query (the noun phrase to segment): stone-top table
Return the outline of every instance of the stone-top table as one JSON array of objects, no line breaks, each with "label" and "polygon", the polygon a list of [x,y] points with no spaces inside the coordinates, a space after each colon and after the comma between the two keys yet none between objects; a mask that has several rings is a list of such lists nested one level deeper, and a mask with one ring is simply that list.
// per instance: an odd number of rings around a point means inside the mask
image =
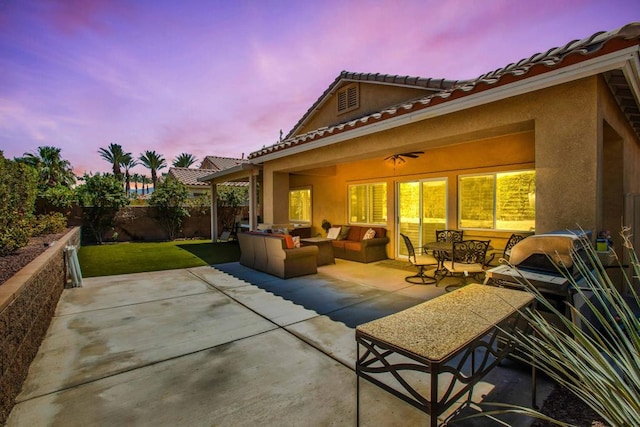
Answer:
[{"label": "stone-top table", "polygon": [[[520,310],[533,303],[534,297],[528,292],[477,284],[471,284],[455,291],[389,316],[360,325],[356,328],[357,354],[356,370],[357,378],[357,420],[359,424],[360,406],[359,386],[360,376],[431,415],[431,426],[438,426],[438,416],[467,392],[511,351],[515,345],[508,335],[517,328],[526,330],[527,324],[519,314]],[[413,387],[407,379],[407,372],[420,372],[430,375],[430,396],[424,396]],[[450,383],[439,391],[439,376],[445,372]]]}]

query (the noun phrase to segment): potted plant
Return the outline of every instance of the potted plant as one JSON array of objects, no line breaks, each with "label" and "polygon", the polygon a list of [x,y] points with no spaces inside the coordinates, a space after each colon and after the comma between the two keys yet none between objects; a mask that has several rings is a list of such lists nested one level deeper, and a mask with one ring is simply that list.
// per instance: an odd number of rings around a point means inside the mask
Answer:
[{"label": "potted plant", "polygon": [[324,233],[328,233],[329,229],[331,228],[331,224],[328,220],[324,219],[323,220],[321,224],[321,228],[326,232]]}]

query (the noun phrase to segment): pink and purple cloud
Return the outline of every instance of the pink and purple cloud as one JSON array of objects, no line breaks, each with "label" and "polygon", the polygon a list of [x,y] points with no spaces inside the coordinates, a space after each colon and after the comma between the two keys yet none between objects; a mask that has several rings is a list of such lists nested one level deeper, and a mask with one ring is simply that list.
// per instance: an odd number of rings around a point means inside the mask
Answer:
[{"label": "pink and purple cloud", "polygon": [[[99,157],[98,149],[115,142],[136,156],[148,149],[162,153],[169,164],[179,153],[188,152],[202,160],[206,155],[240,157],[277,141],[281,129],[286,134],[342,70],[453,79],[472,78],[553,47],[640,20],[640,2],[617,0],[518,1],[492,0],[483,2],[416,0],[293,1],[281,0],[236,2],[210,1],[39,0],[0,1],[0,148],[9,159],[47,144],[62,148],[62,156],[71,162],[77,173],[110,171],[110,165]],[[139,165],[136,172],[147,172]]]}]

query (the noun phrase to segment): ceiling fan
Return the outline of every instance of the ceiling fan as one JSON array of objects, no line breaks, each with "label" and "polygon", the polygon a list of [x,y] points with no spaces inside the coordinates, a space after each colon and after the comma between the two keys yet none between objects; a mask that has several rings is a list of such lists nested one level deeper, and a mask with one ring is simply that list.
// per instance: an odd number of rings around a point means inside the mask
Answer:
[{"label": "ceiling fan", "polygon": [[389,156],[384,159],[384,160],[388,160],[394,162],[394,166],[398,163],[402,163],[406,162],[406,158],[417,158],[425,152],[421,151],[414,151],[412,152],[400,153]]}]

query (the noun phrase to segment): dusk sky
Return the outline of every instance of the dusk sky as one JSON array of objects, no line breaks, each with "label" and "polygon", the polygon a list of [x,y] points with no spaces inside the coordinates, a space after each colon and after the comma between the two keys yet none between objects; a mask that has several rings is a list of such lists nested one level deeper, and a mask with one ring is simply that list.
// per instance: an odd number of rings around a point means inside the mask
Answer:
[{"label": "dusk sky", "polygon": [[[640,0],[306,0],[242,0],[0,0],[0,148],[10,160],[45,144],[62,148],[62,158],[69,160],[77,173],[111,171],[110,165],[98,155],[98,149],[115,142],[137,157],[145,150],[157,150],[170,164],[177,155],[186,151],[201,160],[207,155],[239,157],[277,142],[281,128],[285,136],[342,70],[453,79],[469,79],[538,53],[602,31],[613,30],[640,19]],[[134,172],[149,174],[141,165]]]}]

